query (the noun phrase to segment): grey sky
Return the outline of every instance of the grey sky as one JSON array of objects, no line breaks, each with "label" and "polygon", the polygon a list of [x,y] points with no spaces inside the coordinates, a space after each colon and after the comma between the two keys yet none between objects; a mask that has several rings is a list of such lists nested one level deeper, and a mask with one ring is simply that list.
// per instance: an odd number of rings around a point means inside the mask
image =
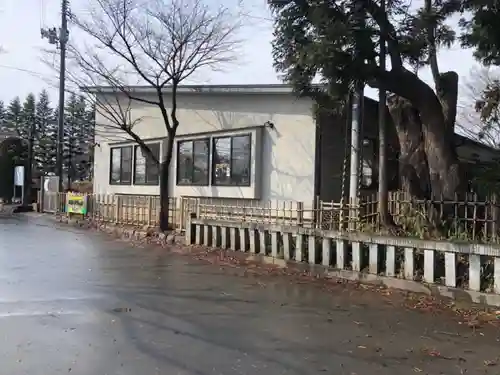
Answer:
[{"label": "grey sky", "polygon": [[[23,97],[30,92],[38,92],[43,88],[50,88],[51,100],[56,101],[56,89],[49,87],[47,80],[55,84],[53,71],[40,61],[42,48],[54,48],[48,45],[47,41],[40,38],[40,27],[58,26],[60,17],[59,0],[2,0],[0,6],[0,44],[6,51],[0,55],[0,100],[7,102],[17,95]],[[241,36],[245,43],[241,62],[225,73],[214,73],[204,82],[197,83],[227,84],[278,83],[278,78],[272,66],[271,47],[270,43],[272,36],[272,23],[264,18],[268,16],[267,0],[246,0],[246,9],[250,10],[253,16],[250,20],[253,25],[245,29]],[[448,51],[442,51],[439,56],[441,70],[456,70],[463,79],[467,76],[474,62],[470,51],[462,50],[458,45]],[[90,0],[72,0],[71,4],[73,12],[77,12]],[[429,71],[422,71],[421,76],[426,79],[430,78]],[[367,90],[368,95],[374,97],[377,92],[373,90]],[[35,74],[27,72],[32,70]]]}]

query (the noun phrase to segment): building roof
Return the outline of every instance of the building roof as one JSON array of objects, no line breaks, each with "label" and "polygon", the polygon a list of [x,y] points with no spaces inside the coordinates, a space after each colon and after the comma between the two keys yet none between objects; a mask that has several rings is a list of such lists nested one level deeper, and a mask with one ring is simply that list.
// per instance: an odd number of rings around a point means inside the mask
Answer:
[{"label": "building roof", "polygon": [[[223,94],[231,93],[236,94],[293,94],[293,88],[291,85],[283,84],[250,84],[246,85],[184,85],[178,86],[177,92],[185,94],[198,94],[202,93]],[[80,88],[83,90],[92,93],[111,93],[125,91],[133,93],[144,93],[142,94],[156,93],[154,87],[147,85],[149,86],[128,86],[121,89],[110,86],[85,86]],[[172,86],[167,86],[164,91],[166,93],[171,92]]]}]

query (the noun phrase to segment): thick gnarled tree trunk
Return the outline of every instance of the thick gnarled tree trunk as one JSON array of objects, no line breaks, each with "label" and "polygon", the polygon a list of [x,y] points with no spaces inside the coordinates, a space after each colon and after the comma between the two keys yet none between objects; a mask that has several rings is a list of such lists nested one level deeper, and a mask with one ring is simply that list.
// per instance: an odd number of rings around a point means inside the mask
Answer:
[{"label": "thick gnarled tree trunk", "polygon": [[[438,96],[430,86],[424,82],[413,73],[403,69],[397,72],[391,72],[392,92],[406,99],[414,107],[415,115],[405,117],[415,119],[411,122],[417,123],[420,119],[423,147],[427,161],[430,190],[430,197],[438,199],[453,199],[457,193],[459,194],[465,190],[465,179],[455,151],[453,125],[456,112],[456,99],[453,91],[443,85]],[[394,121],[405,133],[406,127],[401,122],[405,115],[399,119],[397,115]],[[443,81],[453,81],[453,72],[443,74]],[[423,158],[415,158],[411,163],[421,163]],[[420,168],[418,164],[413,164],[415,171]],[[415,142],[417,138],[415,134],[411,141]],[[412,113],[408,108],[403,113]],[[416,134],[418,126],[414,125]]]},{"label": "thick gnarled tree trunk", "polygon": [[418,112],[407,99],[394,95],[390,95],[387,100],[388,107],[396,129],[400,146],[399,161],[399,169],[401,188],[412,196],[422,199],[430,197],[430,187],[427,160],[424,147],[424,141],[422,131],[422,126]]}]

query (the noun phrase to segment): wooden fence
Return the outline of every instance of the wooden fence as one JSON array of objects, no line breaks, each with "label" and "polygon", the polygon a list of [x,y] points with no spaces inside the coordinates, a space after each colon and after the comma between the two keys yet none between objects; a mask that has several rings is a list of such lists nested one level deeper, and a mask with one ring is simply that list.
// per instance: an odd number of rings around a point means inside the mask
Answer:
[{"label": "wooden fence", "polygon": [[[186,197],[170,198],[169,211],[169,221],[176,230],[184,230],[189,213],[195,213],[198,218],[257,223],[263,224],[292,225],[309,228],[338,231],[366,231],[377,232],[382,228],[378,228],[377,196],[365,196],[355,202],[331,202],[317,200],[309,203],[294,201],[259,201],[238,199]],[[439,217],[452,215],[453,219],[442,238],[488,242],[500,242],[499,230],[500,218],[500,208],[495,197],[480,201],[476,195],[468,195],[465,200],[415,200],[401,192],[390,192],[389,197],[389,210],[395,222],[405,234],[415,237],[425,238],[431,235],[428,230],[426,220],[431,210]],[[158,226],[159,222],[160,205],[159,196],[95,194],[87,194],[89,215],[97,220],[113,222],[120,224]],[[44,199],[50,199],[53,208],[51,212],[64,212],[66,194],[49,193]]]},{"label": "wooden fence", "polygon": [[[145,225],[155,227],[159,225],[160,205],[160,196],[126,195],[98,194],[81,194],[86,197],[87,205],[87,216],[97,221],[107,222],[111,222],[122,225]],[[45,193],[44,200],[51,200],[53,209],[51,212],[59,214],[66,212],[66,193]],[[178,203],[176,198],[169,198],[169,223],[172,229],[181,228],[181,216]]]},{"label": "wooden fence", "polygon": [[[390,192],[389,197],[388,208],[394,222],[404,230],[413,231],[416,236],[424,236],[428,225],[425,219],[433,215],[438,223],[444,223],[445,219],[451,217],[451,222],[446,222],[447,238],[458,240],[467,240],[487,242],[499,242],[500,210],[500,202],[495,195],[482,200],[475,194],[467,194],[462,200],[457,197],[453,200],[439,199],[430,200],[416,199],[403,192]],[[360,204],[359,223],[377,230],[378,214],[378,200],[377,195],[364,197]]]}]

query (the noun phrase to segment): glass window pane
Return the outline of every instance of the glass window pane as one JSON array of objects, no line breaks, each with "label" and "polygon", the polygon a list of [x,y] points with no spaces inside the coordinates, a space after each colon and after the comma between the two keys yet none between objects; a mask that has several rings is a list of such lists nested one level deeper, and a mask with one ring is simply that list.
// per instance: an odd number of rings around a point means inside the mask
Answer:
[{"label": "glass window pane", "polygon": [[231,140],[230,136],[225,138],[214,138],[213,165],[213,185],[226,185],[230,184],[231,180]]},{"label": "glass window pane", "polygon": [[208,184],[208,179],[209,169],[208,165],[209,153],[209,140],[207,139],[200,140],[194,141],[193,164],[193,184],[201,184],[205,185]]},{"label": "glass window pane", "polygon": [[178,150],[177,173],[177,184],[188,184],[192,183],[193,165],[193,141],[184,141],[182,142],[178,142]]},{"label": "glass window pane", "polygon": [[159,167],[158,162],[160,159],[160,145],[159,143],[148,145],[151,151],[155,158],[154,160],[151,156],[147,157],[146,179],[148,184],[159,184]]},{"label": "glass window pane", "polygon": [[232,160],[231,183],[239,186],[246,185],[250,185],[250,175],[251,141],[250,136],[241,136],[233,137],[232,144],[231,156]]},{"label": "glass window pane", "polygon": [[132,170],[132,147],[123,147],[121,151],[121,157],[122,161],[121,170],[121,183],[129,183],[131,182]]},{"label": "glass window pane", "polygon": [[120,173],[121,153],[121,149],[117,148],[112,148],[111,151],[111,183],[119,183],[120,181]]},{"label": "glass window pane", "polygon": [[135,162],[134,179],[134,183],[137,184],[145,184],[146,182],[146,159],[144,156],[143,150],[138,146],[136,146],[135,151]]}]

